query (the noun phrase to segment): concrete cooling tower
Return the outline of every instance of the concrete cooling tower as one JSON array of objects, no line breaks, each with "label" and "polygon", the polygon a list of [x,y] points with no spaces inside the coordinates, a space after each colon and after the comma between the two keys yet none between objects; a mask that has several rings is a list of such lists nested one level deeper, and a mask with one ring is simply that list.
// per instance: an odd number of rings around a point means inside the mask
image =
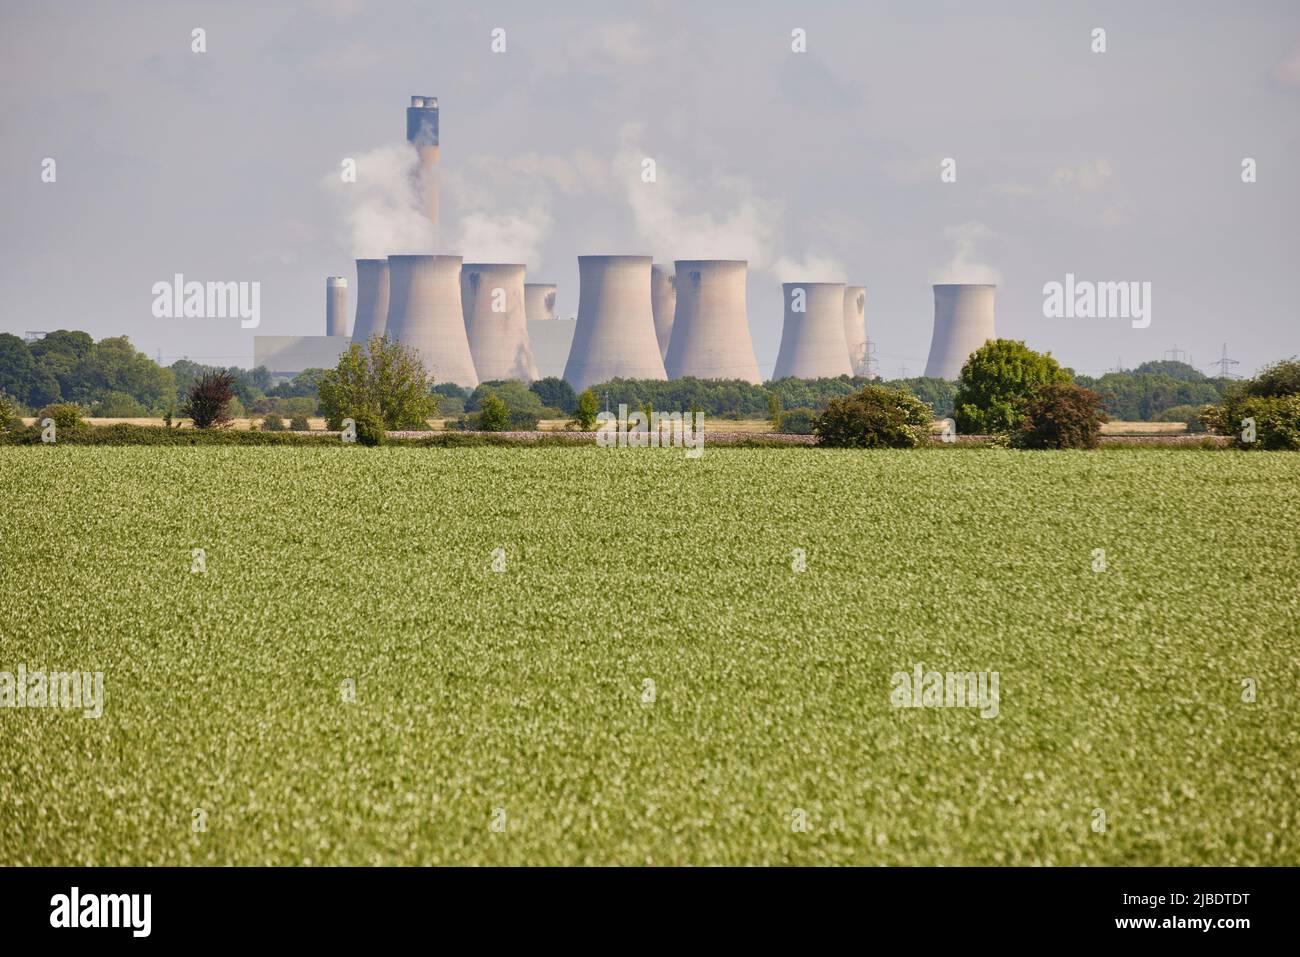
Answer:
[{"label": "concrete cooling tower", "polygon": [[653,264],[651,280],[652,308],[656,333],[661,355],[666,362],[675,315],[677,296],[675,286],[675,276],[671,268],[662,264]]},{"label": "concrete cooling tower", "polygon": [[525,266],[520,264],[463,264],[460,275],[461,299],[470,349],[480,381],[515,379],[530,383],[538,377],[530,345],[525,310]]},{"label": "concrete cooling tower", "polygon": [[854,376],[865,376],[867,372],[867,342],[865,316],[866,287],[862,286],[845,286],[843,316],[845,339],[852,371]]},{"label": "concrete cooling tower", "polygon": [[411,96],[411,103],[406,112],[406,139],[416,148],[419,158],[417,181],[424,208],[431,221],[436,224],[438,219],[439,110],[436,96]]},{"label": "concrete cooling tower", "polygon": [[389,300],[389,264],[387,259],[360,259],[356,261],[357,275],[356,310],[352,336],[353,341],[364,345],[372,335],[383,335],[386,329]]},{"label": "concrete cooling tower", "polygon": [[579,256],[580,284],[577,326],[564,374],[571,387],[580,392],[589,386],[617,377],[661,380],[666,378],[655,332],[651,295],[651,256]]},{"label": "concrete cooling tower", "polygon": [[956,380],[969,356],[987,341],[996,338],[994,315],[995,284],[935,284],[934,289],[934,326],[931,346],[925,372],[925,376]]},{"label": "concrete cooling tower", "polygon": [[427,370],[440,383],[454,383],[472,390],[479,382],[469,345],[462,310],[460,287],[461,256],[395,255],[389,257],[389,281],[390,293],[386,332],[390,336],[417,350]]},{"label": "concrete cooling tower", "polygon": [[778,379],[786,377],[813,378],[833,377],[851,374],[844,332],[844,283],[783,283],[785,306],[783,330],[773,378]]},{"label": "concrete cooling tower", "polygon": [[554,310],[557,294],[557,288],[556,284],[526,283],[524,287],[525,307],[525,313],[527,321],[543,321],[556,319]]},{"label": "concrete cooling tower", "polygon": [[747,262],[739,260],[678,260],[675,264],[675,316],[665,365],[668,376],[673,379],[689,376],[704,379],[741,379],[756,384],[761,382],[747,322],[746,295]]},{"label": "concrete cooling tower", "polygon": [[326,336],[348,336],[348,288],[347,279],[343,277],[327,277],[326,330]]}]

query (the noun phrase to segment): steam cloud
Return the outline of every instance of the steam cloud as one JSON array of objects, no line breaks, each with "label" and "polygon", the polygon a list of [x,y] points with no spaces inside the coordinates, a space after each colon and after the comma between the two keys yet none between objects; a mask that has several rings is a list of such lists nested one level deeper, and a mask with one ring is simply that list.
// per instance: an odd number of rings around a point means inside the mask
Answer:
[{"label": "steam cloud", "polygon": [[995,268],[974,258],[977,242],[995,237],[995,233],[982,223],[973,221],[964,224],[946,227],[943,231],[943,237],[956,245],[950,261],[932,274],[931,281],[937,284],[999,284],[1002,276]]}]

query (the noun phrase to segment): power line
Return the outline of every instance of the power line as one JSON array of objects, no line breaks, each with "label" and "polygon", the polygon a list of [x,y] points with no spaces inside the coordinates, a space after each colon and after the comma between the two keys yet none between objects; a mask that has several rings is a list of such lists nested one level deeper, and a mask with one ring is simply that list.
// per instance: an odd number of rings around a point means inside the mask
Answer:
[{"label": "power line", "polygon": [[1231,372],[1231,367],[1239,364],[1238,360],[1229,358],[1226,343],[1223,343],[1221,358],[1215,361],[1210,363],[1210,367],[1218,366],[1220,378],[1239,379],[1239,375]]}]

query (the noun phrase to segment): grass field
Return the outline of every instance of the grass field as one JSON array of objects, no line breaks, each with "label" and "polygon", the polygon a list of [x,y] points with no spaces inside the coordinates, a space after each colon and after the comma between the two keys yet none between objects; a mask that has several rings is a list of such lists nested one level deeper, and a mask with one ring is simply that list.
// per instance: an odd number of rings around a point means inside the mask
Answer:
[{"label": "grass field", "polygon": [[[0,449],[0,669],[103,671],[106,700],[98,720],[72,710],[0,707],[0,864],[413,863],[1300,864],[1300,456],[1183,450],[1046,453],[951,449],[882,453],[715,449],[694,462],[673,449],[52,448]],[[891,675],[924,669],[998,672],[1001,702],[995,719],[964,708],[893,708]],[[204,548],[205,572],[192,573],[194,548]],[[1257,700],[1243,702],[1243,679],[1256,682]]]}]

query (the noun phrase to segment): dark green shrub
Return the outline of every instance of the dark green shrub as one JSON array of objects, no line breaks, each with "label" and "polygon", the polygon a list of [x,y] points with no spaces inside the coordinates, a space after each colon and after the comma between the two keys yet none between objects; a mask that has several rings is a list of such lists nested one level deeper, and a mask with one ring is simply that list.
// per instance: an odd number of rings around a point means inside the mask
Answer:
[{"label": "dark green shrub", "polygon": [[6,394],[0,391],[0,431],[23,426],[18,414],[16,406]]},{"label": "dark green shrub", "polygon": [[1182,423],[1187,427],[1187,431],[1193,433],[1205,432],[1205,426],[1202,419],[1206,406],[1179,405],[1164,410],[1156,415],[1154,421],[1161,422],[1177,422]]},{"label": "dark green shrub", "polygon": [[1071,382],[1071,377],[1051,356],[1030,350],[1023,342],[997,338],[987,342],[969,356],[961,371],[958,390],[954,399],[956,428],[962,434],[993,434],[1014,432],[1018,427],[1026,405],[1040,385]]},{"label": "dark green shrub", "polygon": [[781,425],[777,431],[790,434],[812,434],[817,413],[813,410],[804,408],[797,408],[780,413]]},{"label": "dark green shrub", "polygon": [[571,414],[577,406],[577,396],[568,382],[561,378],[555,377],[546,377],[534,381],[528,389],[538,396],[542,405],[560,410],[562,414]]},{"label": "dark green shrub", "polygon": [[599,401],[593,390],[588,388],[578,397],[573,418],[567,425],[581,431],[593,431],[596,426],[596,418],[599,411]]},{"label": "dark green shrub", "polygon": [[829,401],[825,410],[814,419],[813,430],[821,446],[851,448],[909,448],[918,446],[928,438],[932,420],[931,410],[926,404],[907,391],[878,386],[867,386],[855,394]]},{"label": "dark green shrub", "polygon": [[510,426],[510,411],[505,401],[493,393],[489,392],[480,399],[480,415],[479,428],[484,431],[498,432],[507,430]]},{"label": "dark green shrub", "polygon": [[261,427],[263,431],[274,432],[285,431],[285,424],[283,418],[277,413],[272,412],[266,414],[262,422]]},{"label": "dark green shrub", "polygon": [[1254,449],[1291,451],[1300,450],[1300,394],[1276,397],[1246,396],[1233,396],[1221,406],[1210,407],[1203,416],[1208,429],[1218,434],[1231,436],[1235,447],[1243,449]]},{"label": "dark green shrub", "polygon": [[1052,383],[1039,386],[1034,395],[1025,405],[1018,432],[1014,436],[1013,442],[1017,447],[1031,449],[1092,449],[1098,446],[1102,424],[1109,420],[1102,408],[1102,397],[1096,392],[1068,383]]},{"label": "dark green shrub", "polygon": [[291,420],[289,427],[291,431],[301,432],[310,431],[311,427],[307,416],[303,415],[294,415]]},{"label": "dark green shrub", "polygon": [[384,419],[376,411],[369,409],[363,409],[353,413],[350,417],[354,420],[355,426],[357,443],[369,447],[382,446],[386,440],[386,436]]}]

